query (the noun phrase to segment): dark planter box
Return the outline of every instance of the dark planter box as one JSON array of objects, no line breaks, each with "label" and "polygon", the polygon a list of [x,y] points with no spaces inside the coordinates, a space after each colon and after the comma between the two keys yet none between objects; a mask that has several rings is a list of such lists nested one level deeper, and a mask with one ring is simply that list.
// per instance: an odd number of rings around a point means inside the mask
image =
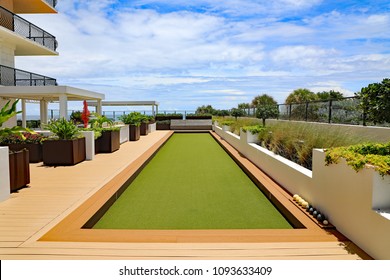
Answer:
[{"label": "dark planter box", "polygon": [[9,149],[12,151],[19,151],[25,149],[27,149],[29,152],[29,162],[32,163],[37,163],[42,161],[43,160],[42,151],[42,144],[33,144],[29,143],[31,144],[8,144]]},{"label": "dark planter box", "polygon": [[170,124],[168,123],[161,123],[157,122],[156,125],[156,130],[170,130]]},{"label": "dark planter box", "polygon": [[174,119],[183,119],[183,115],[159,115],[155,117],[155,120],[158,121],[162,121]]},{"label": "dark planter box", "polygon": [[53,166],[62,165],[74,165],[83,161],[86,159],[85,138],[77,138],[79,139],[67,140],[48,140],[43,142],[43,163],[46,165],[55,165]]},{"label": "dark planter box", "polygon": [[102,131],[102,136],[95,140],[95,153],[111,153],[120,149],[120,131]]},{"label": "dark planter box", "polygon": [[24,187],[30,183],[29,157],[29,150],[21,150],[19,151],[11,151],[9,154],[9,158],[10,180],[10,192],[14,192]]},{"label": "dark planter box", "polygon": [[187,120],[194,119],[212,119],[212,116],[206,115],[187,115],[186,118]]},{"label": "dark planter box", "polygon": [[140,126],[140,135],[148,135],[148,123],[142,122]]},{"label": "dark planter box", "polygon": [[140,138],[140,126],[130,125],[129,126],[129,141],[138,141]]}]

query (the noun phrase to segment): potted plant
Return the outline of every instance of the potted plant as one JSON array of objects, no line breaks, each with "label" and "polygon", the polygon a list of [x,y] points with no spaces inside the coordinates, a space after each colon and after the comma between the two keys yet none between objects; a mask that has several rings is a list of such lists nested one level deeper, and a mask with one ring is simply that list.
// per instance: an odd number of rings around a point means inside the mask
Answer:
[{"label": "potted plant", "polygon": [[80,131],[77,127],[72,121],[68,121],[64,118],[54,121],[53,121],[46,125],[46,128],[50,130],[54,135],[47,140],[43,142],[43,163],[46,165],[74,165],[83,161],[86,159],[86,155],[85,138],[80,135]]},{"label": "potted plant", "polygon": [[22,132],[21,134],[15,133],[0,137],[0,146],[8,146],[10,151],[19,151],[25,149],[29,150],[29,163],[37,163],[42,161],[42,143],[47,137],[43,136],[42,134],[26,132]]},{"label": "potted plant", "polygon": [[141,120],[140,131],[140,135],[144,135],[142,136],[148,135],[149,131],[148,128],[149,120],[148,116],[142,115],[141,116]]},{"label": "potted plant", "polygon": [[107,116],[102,116],[97,114],[93,114],[93,116],[90,121],[92,130],[100,132],[100,136],[95,140],[95,153],[111,153],[120,149],[120,127],[113,127],[114,122],[106,117]]},{"label": "potted plant", "polygon": [[[25,186],[30,183],[29,160],[29,151],[25,149],[17,152],[9,152],[9,163],[10,185],[10,190],[15,191]],[[8,101],[4,107],[0,111],[0,138],[3,138],[13,134],[21,135],[21,131],[26,130],[26,129],[16,126],[11,128],[3,127],[2,126],[5,122],[16,115],[21,112],[16,110],[16,106],[19,100],[15,100],[9,109],[10,100]]]},{"label": "potted plant", "polygon": [[119,117],[120,120],[124,123],[129,125],[129,140],[132,141],[138,141],[140,138],[140,127],[142,120],[143,117],[141,113],[137,112],[131,112],[133,113],[126,114]]}]

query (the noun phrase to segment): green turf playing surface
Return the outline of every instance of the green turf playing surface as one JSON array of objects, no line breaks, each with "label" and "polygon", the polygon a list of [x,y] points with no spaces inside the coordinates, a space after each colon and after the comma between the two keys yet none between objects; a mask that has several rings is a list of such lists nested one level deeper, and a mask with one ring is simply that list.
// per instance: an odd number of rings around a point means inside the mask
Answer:
[{"label": "green turf playing surface", "polygon": [[268,200],[249,178],[230,157],[208,133],[176,133],[167,142],[93,228],[118,229],[264,229],[283,229],[292,227]]}]

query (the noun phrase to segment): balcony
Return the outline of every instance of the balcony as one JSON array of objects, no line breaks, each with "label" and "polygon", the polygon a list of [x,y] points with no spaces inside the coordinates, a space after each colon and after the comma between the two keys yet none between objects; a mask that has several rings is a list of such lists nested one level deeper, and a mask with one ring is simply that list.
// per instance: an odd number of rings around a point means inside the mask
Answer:
[{"label": "balcony", "polygon": [[57,86],[56,79],[37,74],[17,69],[2,65],[0,65],[0,85],[5,86]]},{"label": "balcony", "polygon": [[18,14],[25,13],[55,13],[57,12],[55,8],[57,4],[58,0],[14,0],[13,7],[13,11]]},{"label": "balcony", "polygon": [[[14,37],[7,40],[11,43],[14,42],[16,46],[15,55],[25,55],[34,54],[34,46],[25,46],[27,42],[21,42],[20,36],[24,38],[34,42],[39,45],[44,47],[52,52],[50,53],[55,53],[57,48],[57,41],[55,37],[49,33],[45,31],[33,24],[2,7],[0,7],[0,26],[6,29],[1,32],[0,35],[3,35],[5,37]],[[17,38],[11,34],[16,33],[18,38]],[[30,50],[33,53],[29,53]],[[11,33],[8,31],[12,31]]]}]

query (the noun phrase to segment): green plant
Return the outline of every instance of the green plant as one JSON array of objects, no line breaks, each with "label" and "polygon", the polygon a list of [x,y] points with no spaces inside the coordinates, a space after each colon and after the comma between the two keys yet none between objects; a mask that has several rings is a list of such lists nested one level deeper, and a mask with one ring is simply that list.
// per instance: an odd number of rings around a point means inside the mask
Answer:
[{"label": "green plant", "polygon": [[251,126],[246,126],[242,127],[242,131],[245,132],[250,132],[252,134],[257,134],[264,133],[265,130],[267,130],[264,126],[258,125],[253,125]]},{"label": "green plant", "polygon": [[83,122],[82,117],[82,112],[80,111],[73,111],[70,116],[70,120],[72,120],[75,124],[79,124]]},{"label": "green plant", "polygon": [[270,150],[276,154],[280,155],[306,168],[311,169],[312,167],[312,150],[315,148],[326,148],[349,145],[352,145],[363,142],[363,138],[357,137],[341,127],[327,127],[327,130],[323,127],[307,123],[300,123],[283,122],[270,126],[264,133],[260,133],[259,140],[262,146]]},{"label": "green plant", "polygon": [[235,120],[237,120],[237,118],[245,115],[245,113],[242,109],[236,108],[232,108],[231,111],[231,116],[235,117]]},{"label": "green plant", "polygon": [[344,147],[339,147],[327,149],[325,152],[325,159],[326,165],[340,162],[340,158],[344,158],[349,166],[350,166],[357,172],[361,170],[364,166],[369,165],[373,166],[374,168],[381,176],[390,175],[390,142],[384,144],[378,143],[366,143]]},{"label": "green plant", "polygon": [[376,83],[370,84],[366,87],[362,88],[360,92],[356,93],[356,95],[360,100],[360,108],[362,109],[365,116],[368,121],[372,121],[374,124],[386,122],[390,123],[390,97],[389,99],[390,91],[390,79],[386,78],[380,83]]},{"label": "green plant", "polygon": [[226,126],[230,126],[235,123],[233,122],[235,121],[230,120],[224,120],[220,122],[221,125]]},{"label": "green plant", "polygon": [[0,111],[0,136],[6,136],[12,134],[17,134],[21,135],[21,131],[30,131],[26,129],[18,126],[15,126],[11,128],[2,127],[2,126],[5,122],[21,112],[16,110],[16,106],[19,100],[15,100],[17,101],[14,101],[10,108],[9,105],[11,101],[8,101]]},{"label": "green plant", "polygon": [[104,124],[105,125],[109,127],[112,127],[114,123],[113,121],[105,116],[102,116],[96,113],[94,113],[93,112],[92,117],[90,120],[91,126],[93,128],[103,128]]},{"label": "green plant", "polygon": [[80,135],[80,131],[77,127],[72,121],[68,121],[64,118],[61,118],[61,119],[49,122],[45,127],[47,129],[51,131],[58,139],[63,140],[77,139]]},{"label": "green plant", "polygon": [[132,112],[128,114],[125,114],[119,117],[120,120],[124,122],[123,123],[131,125],[140,126],[143,119],[144,118],[142,114],[138,112]]},{"label": "green plant", "polygon": [[48,138],[46,137],[41,134],[35,133],[24,132],[20,134],[13,134],[5,135],[0,137],[0,143],[3,144],[40,144],[45,140]]}]

